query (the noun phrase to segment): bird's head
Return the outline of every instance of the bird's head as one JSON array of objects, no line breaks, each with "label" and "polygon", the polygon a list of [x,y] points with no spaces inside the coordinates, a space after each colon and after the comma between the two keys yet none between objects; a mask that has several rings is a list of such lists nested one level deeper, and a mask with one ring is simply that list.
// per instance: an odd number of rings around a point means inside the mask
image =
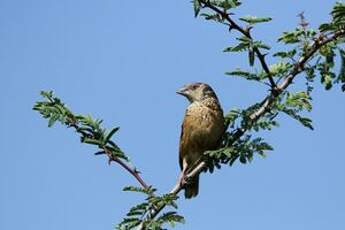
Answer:
[{"label": "bird's head", "polygon": [[216,95],[212,88],[208,85],[204,83],[196,82],[198,83],[192,83],[184,85],[183,87],[178,90],[177,91],[176,93],[186,97],[191,103],[195,102],[199,102],[209,98],[213,98],[217,99]]}]

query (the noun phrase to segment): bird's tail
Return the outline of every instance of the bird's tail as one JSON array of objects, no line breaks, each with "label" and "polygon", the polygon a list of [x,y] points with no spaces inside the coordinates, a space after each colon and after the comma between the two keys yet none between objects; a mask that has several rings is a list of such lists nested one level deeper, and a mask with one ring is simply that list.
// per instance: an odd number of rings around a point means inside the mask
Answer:
[{"label": "bird's tail", "polygon": [[198,195],[199,185],[199,175],[198,175],[191,179],[191,180],[185,187],[185,198],[188,199],[195,197]]}]

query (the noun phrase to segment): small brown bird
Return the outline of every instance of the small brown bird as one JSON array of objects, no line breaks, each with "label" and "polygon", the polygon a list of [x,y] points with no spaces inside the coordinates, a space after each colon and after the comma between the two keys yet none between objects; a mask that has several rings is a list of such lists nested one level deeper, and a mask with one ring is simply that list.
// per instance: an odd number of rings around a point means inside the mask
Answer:
[{"label": "small brown bird", "polygon": [[[223,112],[217,97],[215,93],[210,86],[204,83],[192,83],[184,86],[176,92],[186,97],[190,103],[186,110],[180,138],[179,155],[179,162],[181,170],[181,178],[184,178],[189,172],[189,170],[193,169],[200,160],[204,152],[208,150],[213,150],[219,146],[223,134],[225,130]],[[198,175],[190,180],[185,187],[185,198],[191,198],[197,196],[199,184],[199,175]]]}]

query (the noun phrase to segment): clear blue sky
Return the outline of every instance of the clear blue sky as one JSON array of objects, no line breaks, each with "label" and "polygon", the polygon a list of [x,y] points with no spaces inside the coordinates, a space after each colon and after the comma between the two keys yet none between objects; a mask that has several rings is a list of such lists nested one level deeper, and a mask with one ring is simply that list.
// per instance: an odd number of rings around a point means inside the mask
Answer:
[{"label": "clear blue sky", "polygon": [[[223,26],[194,18],[190,0],[168,1],[157,0],[147,1],[107,0],[100,1],[82,0],[0,0],[0,74],[1,78],[0,93],[0,157],[0,230],[76,230],[107,230],[120,221],[130,207],[141,199],[140,195],[121,192],[122,186],[137,185],[135,181],[115,165],[107,166],[105,158],[92,156],[95,149],[81,144],[73,131],[60,126],[48,130],[47,122],[31,109],[35,101],[39,99],[39,90],[52,89],[76,112],[87,113],[102,118],[107,127],[122,126],[115,140],[129,154],[147,182],[156,186],[160,192],[168,192],[174,184],[179,171],[177,158],[180,127],[187,101],[174,93],[176,89],[187,82],[200,81],[209,83],[217,92],[226,112],[233,107],[244,107],[258,101],[266,92],[265,88],[243,80],[226,77],[223,73],[240,66],[246,67],[247,59],[240,55],[231,55],[220,52],[233,41]],[[241,230],[264,229],[268,230],[345,229],[345,162],[344,147],[345,111],[344,96],[338,88],[327,93],[317,86],[314,97],[314,109],[310,116],[314,119],[315,131],[309,131],[292,120],[281,117],[281,127],[264,135],[276,149],[265,159],[256,158],[252,164],[226,168],[211,175],[202,174],[200,192],[196,199],[179,201],[179,212],[184,215],[187,221],[186,225],[178,225],[175,229],[234,229]],[[238,13],[273,17],[273,23],[259,26],[254,35],[267,42],[274,42],[281,32],[294,28],[298,21],[297,14],[303,10],[312,27],[327,20],[333,1],[314,0],[298,1],[247,1]]]}]

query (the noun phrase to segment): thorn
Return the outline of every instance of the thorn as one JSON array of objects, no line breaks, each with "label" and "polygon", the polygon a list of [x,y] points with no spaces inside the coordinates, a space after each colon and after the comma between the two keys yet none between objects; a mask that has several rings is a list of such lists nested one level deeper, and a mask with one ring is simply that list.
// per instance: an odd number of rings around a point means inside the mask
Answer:
[{"label": "thorn", "polygon": [[231,32],[234,28],[234,26],[233,25],[229,25],[229,32]]},{"label": "thorn", "polygon": [[96,155],[102,155],[107,153],[104,151],[100,151],[93,154]]},{"label": "thorn", "polygon": [[262,53],[262,56],[265,58],[268,54],[269,53]]},{"label": "thorn", "polygon": [[246,29],[247,33],[251,33],[249,32],[255,27],[249,25],[249,27],[248,25]]}]

